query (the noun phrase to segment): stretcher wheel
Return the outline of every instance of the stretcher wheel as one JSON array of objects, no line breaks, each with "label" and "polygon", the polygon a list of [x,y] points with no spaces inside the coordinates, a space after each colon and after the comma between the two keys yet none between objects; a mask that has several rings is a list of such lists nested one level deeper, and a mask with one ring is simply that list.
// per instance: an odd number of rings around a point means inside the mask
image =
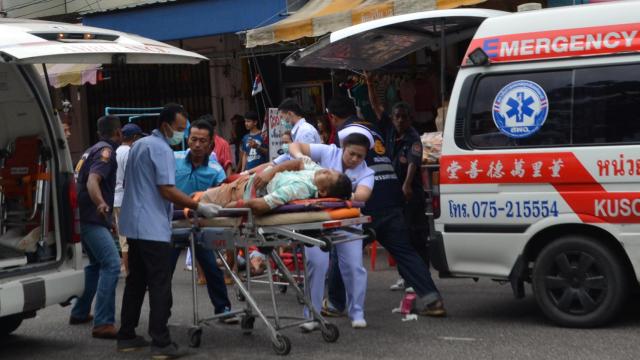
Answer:
[{"label": "stretcher wheel", "polygon": [[245,315],[241,317],[241,320],[240,325],[244,335],[249,335],[251,334],[254,327],[255,317],[253,316]]},{"label": "stretcher wheel", "polygon": [[300,305],[304,305],[306,304],[304,295],[298,294],[296,296],[297,301]]},{"label": "stretcher wheel", "polygon": [[200,328],[191,328],[188,330],[189,342],[189,346],[195,348],[196,348],[200,347],[202,334],[202,329]]},{"label": "stretcher wheel", "polygon": [[286,285],[279,285],[279,292],[282,294],[286,294],[288,290],[288,286]]},{"label": "stretcher wheel", "polygon": [[240,289],[236,287],[235,290],[236,299],[241,302],[244,302],[246,300],[244,295],[240,290]]},{"label": "stretcher wheel", "polygon": [[275,353],[283,356],[288,354],[291,350],[291,343],[288,337],[285,336],[280,334],[277,334],[275,339],[272,342],[272,347]]},{"label": "stretcher wheel", "polygon": [[320,249],[325,252],[329,252],[331,250],[332,246],[332,242],[330,238],[325,236],[319,238],[319,240],[324,242],[324,245],[322,245],[321,244]]},{"label": "stretcher wheel", "polygon": [[340,335],[339,330],[337,326],[331,323],[327,323],[325,326],[326,330],[322,330],[322,336],[325,342],[331,343],[336,342],[339,338]]}]

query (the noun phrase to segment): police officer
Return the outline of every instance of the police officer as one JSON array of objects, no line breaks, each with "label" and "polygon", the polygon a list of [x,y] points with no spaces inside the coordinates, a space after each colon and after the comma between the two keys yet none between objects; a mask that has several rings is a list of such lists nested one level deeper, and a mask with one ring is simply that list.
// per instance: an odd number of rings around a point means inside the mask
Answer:
[{"label": "police officer", "polygon": [[[336,127],[337,133],[349,127],[357,127],[370,131],[374,141],[374,147],[367,153],[366,163],[375,171],[375,181],[372,194],[362,212],[373,217],[373,221],[370,226],[375,230],[378,242],[396,259],[399,273],[415,291],[418,296],[416,307],[419,314],[430,316],[442,316],[446,314],[441,296],[434,283],[428,268],[416,253],[410,244],[409,235],[403,212],[403,197],[402,188],[387,152],[382,134],[375,124],[359,120],[356,116],[356,110],[352,101],[345,98],[333,98],[328,105],[328,115]],[[345,303],[344,286],[338,269],[334,265],[330,272],[329,287],[329,300],[327,306],[322,310],[325,315],[339,315],[344,309]]]},{"label": "police officer", "polygon": [[115,150],[122,141],[122,133],[119,119],[114,116],[103,116],[96,122],[100,141],[87,150],[83,155],[76,168],[78,183],[78,199],[80,214],[80,222],[83,247],[89,258],[90,263],[85,268],[85,281],[84,292],[73,307],[69,322],[73,325],[89,322],[92,318],[90,314],[91,306],[94,296],[96,297],[94,325],[92,333],[93,337],[111,339],[116,338],[115,317],[115,293],[120,270],[120,257],[111,233],[112,225],[112,211],[114,199],[117,166],[115,154]]},{"label": "police officer", "polygon": [[150,345],[143,337],[136,335],[135,329],[138,325],[141,309],[147,289],[149,293],[149,334],[152,339],[151,348],[152,356],[167,359],[182,356],[186,353],[172,342],[167,324],[172,306],[172,293],[171,289],[173,248],[170,243],[171,237],[171,221],[173,213],[173,203],[184,208],[196,209],[198,213],[208,218],[216,216],[220,207],[213,204],[200,204],[176,188],[175,178],[176,174],[174,154],[170,146],[182,143],[187,123],[187,115],[181,105],[169,104],[164,107],[159,116],[160,128],[153,131],[151,135],[136,142],[130,151],[125,176],[125,191],[121,210],[120,231],[127,239],[129,246],[129,270],[123,296],[121,314],[121,327],[118,333],[118,350],[122,352],[132,351]]},{"label": "police officer", "polygon": [[[428,220],[426,214],[426,200],[420,170],[422,162],[422,144],[418,132],[412,125],[412,108],[407,102],[400,102],[394,105],[389,116],[381,104],[375,92],[372,77],[367,74],[367,84],[372,106],[383,134],[394,169],[402,184],[402,191],[405,199],[404,208],[405,217],[409,230],[411,244],[426,264],[429,265],[428,245]],[[404,279],[399,279],[390,289],[399,290],[404,287]]]}]

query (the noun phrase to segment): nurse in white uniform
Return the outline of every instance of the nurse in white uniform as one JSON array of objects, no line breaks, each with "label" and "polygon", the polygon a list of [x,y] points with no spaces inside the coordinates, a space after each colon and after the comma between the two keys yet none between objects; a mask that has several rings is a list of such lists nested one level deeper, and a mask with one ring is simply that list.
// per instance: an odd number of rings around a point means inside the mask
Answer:
[{"label": "nurse in white uniform", "polygon": [[[351,179],[354,193],[353,200],[366,202],[370,196],[373,189],[374,179],[374,171],[366,166],[364,160],[368,151],[373,145],[373,138],[369,132],[356,127],[349,127],[338,134],[342,147],[331,145],[294,143],[289,145],[289,152],[292,157],[297,158],[304,156],[309,156],[323,167],[333,169],[344,173]],[[353,328],[363,328],[367,326],[364,315],[364,305],[367,282],[367,273],[362,263],[362,239],[337,244],[335,248],[346,289],[348,314],[351,320]],[[321,250],[317,247],[305,247],[307,272],[306,287],[309,292],[313,306],[320,312],[324,293],[326,274],[329,267],[329,253]],[[317,322],[309,322],[301,325],[302,331],[312,331],[320,327]],[[309,312],[305,309],[305,316],[310,317]],[[344,232],[347,236],[352,233]]]}]

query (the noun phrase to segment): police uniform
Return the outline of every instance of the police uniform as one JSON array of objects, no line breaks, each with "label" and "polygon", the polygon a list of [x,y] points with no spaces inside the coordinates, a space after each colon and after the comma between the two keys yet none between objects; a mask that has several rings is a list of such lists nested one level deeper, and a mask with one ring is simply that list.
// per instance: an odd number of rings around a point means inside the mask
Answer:
[{"label": "police uniform", "polygon": [[[362,263],[362,239],[340,243],[334,247],[335,255],[341,271],[342,279],[345,285],[346,293],[346,303],[349,316],[351,320],[364,320],[364,305],[367,283],[367,273]],[[327,168],[342,172],[349,177],[352,183],[353,191],[359,186],[363,186],[373,189],[374,183],[374,172],[363,162],[355,168],[343,170],[342,157],[343,151],[335,145],[310,144],[310,158],[319,163],[323,168]],[[316,247],[305,247],[305,252],[307,263],[307,286],[313,305],[316,309],[321,310],[324,293],[326,274],[329,268],[329,254]],[[347,237],[351,234],[345,231],[336,231]],[[309,316],[308,312],[304,315]]]},{"label": "police uniform", "polygon": [[[117,248],[110,231],[116,180],[117,165],[115,155],[116,144],[107,140],[103,140],[94,145],[84,153],[76,168],[78,187],[78,201],[80,214],[81,236],[83,247],[89,258],[90,263],[85,268],[85,287],[83,293],[74,306],[71,313],[72,319],[86,319],[89,315],[94,296],[96,297],[94,327],[115,324],[115,293],[120,270],[120,260]],[[107,218],[99,214],[96,206],[91,199],[87,185],[90,174],[96,174],[101,177],[100,190],[103,198],[109,209]]]},{"label": "police uniform", "polygon": [[416,167],[415,175],[411,181],[412,195],[410,199],[404,204],[405,218],[409,227],[411,242],[413,246],[425,262],[429,264],[428,250],[427,246],[428,226],[428,221],[425,211],[425,196],[420,168],[422,164],[422,144],[418,132],[412,127],[408,128],[404,135],[399,137],[397,132],[389,120],[385,129],[387,144],[392,144],[389,148],[389,154],[392,160],[394,169],[401,182],[404,182],[407,176],[409,164],[414,164]]},{"label": "police uniform", "polygon": [[[404,217],[403,201],[404,197],[401,188],[401,184],[395,173],[391,159],[389,158],[382,133],[376,125],[365,121],[361,121],[354,116],[346,120],[337,132],[351,126],[358,126],[370,131],[374,139],[374,147],[367,153],[366,162],[375,173],[375,184],[372,194],[363,211],[366,214],[372,216],[373,221],[369,226],[375,231],[377,236],[376,240],[393,256],[397,263],[399,273],[411,287],[413,287],[420,299],[421,303],[428,304],[441,299],[440,295],[432,279],[428,268],[410,244],[408,229]],[[339,268],[333,264],[329,275],[329,303],[338,310],[345,309],[345,293]]]},{"label": "police uniform", "polygon": [[[117,166],[115,150],[117,145],[107,140],[103,140],[90,147],[82,156],[76,167],[78,190],[78,202],[80,213],[80,221],[82,222],[95,224],[110,228],[112,219],[112,210],[114,199],[116,180]],[[95,173],[101,176],[102,180],[100,186],[103,198],[109,207],[109,215],[107,219],[104,218],[97,213],[96,206],[91,199],[87,187],[88,178],[91,173]]]}]

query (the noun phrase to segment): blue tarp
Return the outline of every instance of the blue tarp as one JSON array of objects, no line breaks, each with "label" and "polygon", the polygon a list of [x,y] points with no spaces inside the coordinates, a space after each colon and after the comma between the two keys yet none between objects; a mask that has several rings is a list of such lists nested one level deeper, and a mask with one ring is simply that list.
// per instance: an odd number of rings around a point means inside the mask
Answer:
[{"label": "blue tarp", "polygon": [[286,0],[201,0],[170,3],[85,15],[83,19],[83,25],[105,28],[131,33],[161,41],[175,40],[237,32],[271,24],[280,20],[286,15]]}]

